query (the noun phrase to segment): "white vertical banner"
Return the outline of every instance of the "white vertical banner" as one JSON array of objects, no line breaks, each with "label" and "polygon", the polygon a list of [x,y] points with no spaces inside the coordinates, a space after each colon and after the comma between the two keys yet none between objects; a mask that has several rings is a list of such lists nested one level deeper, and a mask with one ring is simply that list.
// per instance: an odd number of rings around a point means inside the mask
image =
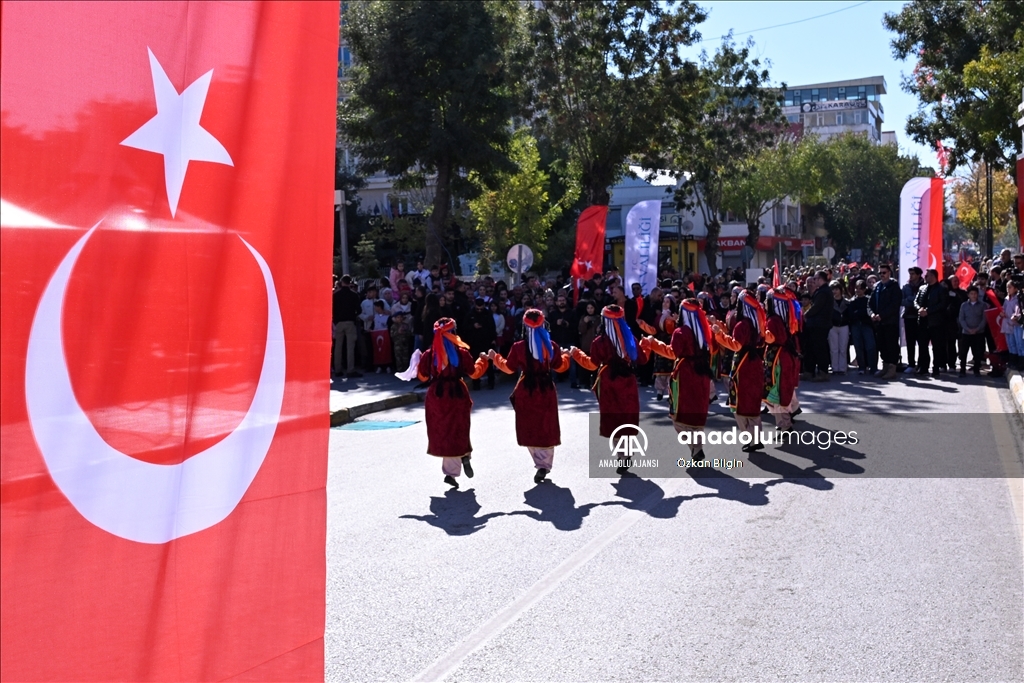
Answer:
[{"label": "white vertical banner", "polygon": [[647,200],[638,203],[631,208],[626,217],[625,234],[624,277],[626,288],[626,295],[630,297],[630,290],[633,283],[640,283],[644,296],[657,284],[659,238],[661,214],[661,200]]},{"label": "white vertical banner", "polygon": [[916,265],[924,270],[930,267],[929,260],[929,192],[931,188],[931,178],[912,178],[903,187],[900,197],[900,213],[898,281],[901,287],[909,281],[907,269]]}]

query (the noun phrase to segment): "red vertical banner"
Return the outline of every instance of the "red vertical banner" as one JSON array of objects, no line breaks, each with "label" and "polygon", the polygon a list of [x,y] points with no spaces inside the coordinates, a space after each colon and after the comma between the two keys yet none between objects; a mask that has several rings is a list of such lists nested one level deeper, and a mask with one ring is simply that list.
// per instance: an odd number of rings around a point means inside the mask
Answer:
[{"label": "red vertical banner", "polygon": [[930,193],[928,198],[930,203],[928,218],[929,218],[928,255],[929,267],[937,269],[940,279],[944,279],[945,275],[943,268],[944,263],[943,236],[944,208],[944,180],[940,177],[935,177],[930,180]]},{"label": "red vertical banner", "polygon": [[0,199],[0,669],[5,680],[314,680],[323,678],[328,400],[324,369],[330,346],[322,325],[330,314],[329,272],[337,75],[338,3],[183,2],[105,3],[2,2],[0,75]]},{"label": "red vertical banner", "polygon": [[1017,169],[1016,180],[1018,195],[1018,209],[1017,213],[1019,249],[1024,250],[1024,154],[1018,155],[1016,167]]},{"label": "red vertical banner", "polygon": [[575,277],[586,279],[591,277],[595,274],[603,271],[605,229],[608,206],[604,205],[594,205],[585,209],[578,218],[575,256],[570,272]]}]

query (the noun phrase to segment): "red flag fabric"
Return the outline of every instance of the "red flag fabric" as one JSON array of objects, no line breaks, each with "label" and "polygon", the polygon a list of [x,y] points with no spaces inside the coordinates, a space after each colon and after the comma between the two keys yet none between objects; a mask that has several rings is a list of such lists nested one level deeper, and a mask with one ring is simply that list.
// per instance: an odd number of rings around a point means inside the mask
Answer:
[{"label": "red flag fabric", "polygon": [[937,270],[940,279],[945,278],[943,251],[943,237],[944,185],[944,178],[932,178],[930,182],[929,206],[928,268]]},{"label": "red flag fabric", "polygon": [[1001,329],[999,318],[1002,312],[1002,307],[991,308],[985,311],[985,317],[995,345],[996,352],[1001,353],[1007,351],[1008,347],[1005,336]]},{"label": "red flag fabric", "polygon": [[956,275],[961,289],[966,289],[973,281],[976,275],[976,271],[970,264],[965,261],[960,264],[956,271]]},{"label": "red flag fabric", "polygon": [[589,207],[582,212],[577,222],[577,231],[575,257],[570,272],[573,276],[586,279],[602,271],[604,255],[605,229],[608,206],[595,205]]},{"label": "red flag fabric", "polygon": [[388,366],[392,364],[393,360],[390,332],[386,330],[378,330],[370,332],[373,351],[373,363],[377,366]]},{"label": "red flag fabric", "polygon": [[327,386],[323,376],[330,343],[323,323],[330,316],[329,265],[337,75],[338,3],[166,2],[128,3],[2,2],[0,97],[3,102],[0,225],[0,666],[5,680],[322,680],[325,589]]},{"label": "red flag fabric", "polygon": [[780,271],[778,259],[777,258],[774,260],[773,275],[773,288],[776,288],[780,286]]},{"label": "red flag fabric", "polygon": [[1020,248],[1024,250],[1024,153],[1017,156],[1016,166],[1017,170],[1016,179],[1018,196],[1017,200],[1018,210],[1017,214],[1018,226],[1018,239]]}]

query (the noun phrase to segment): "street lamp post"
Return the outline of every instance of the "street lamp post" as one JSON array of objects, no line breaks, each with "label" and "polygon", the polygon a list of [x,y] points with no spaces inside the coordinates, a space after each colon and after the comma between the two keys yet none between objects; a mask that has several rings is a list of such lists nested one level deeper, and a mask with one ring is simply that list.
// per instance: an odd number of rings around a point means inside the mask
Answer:
[{"label": "street lamp post", "polygon": [[682,215],[678,213],[676,219],[677,225],[677,236],[678,268],[678,278],[682,280],[683,274],[683,255],[682,242],[683,244],[682,235]]},{"label": "street lamp post", "polygon": [[349,262],[347,223],[347,216],[346,207],[349,203],[345,198],[345,191],[341,190],[335,190],[335,203],[339,216],[340,248],[342,260],[342,275],[350,274]]}]

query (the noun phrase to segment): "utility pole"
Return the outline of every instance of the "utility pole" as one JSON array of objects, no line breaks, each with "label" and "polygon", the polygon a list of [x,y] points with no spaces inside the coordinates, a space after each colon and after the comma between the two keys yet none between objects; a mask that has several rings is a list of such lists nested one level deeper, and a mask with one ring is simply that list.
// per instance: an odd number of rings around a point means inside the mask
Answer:
[{"label": "utility pole", "polygon": [[682,279],[684,270],[683,267],[683,251],[682,228],[682,221],[683,219],[681,214],[677,214],[676,218],[677,226],[677,250],[679,266],[678,267],[678,278]]},{"label": "utility pole", "polygon": [[335,190],[335,207],[339,214],[340,247],[342,263],[342,275],[350,274],[349,254],[349,250],[347,230],[347,214],[346,207],[348,203],[346,200],[346,193],[342,190]]},{"label": "utility pole", "polygon": [[993,176],[991,164],[985,160],[986,188],[986,252],[989,259],[994,258],[993,212]]}]

